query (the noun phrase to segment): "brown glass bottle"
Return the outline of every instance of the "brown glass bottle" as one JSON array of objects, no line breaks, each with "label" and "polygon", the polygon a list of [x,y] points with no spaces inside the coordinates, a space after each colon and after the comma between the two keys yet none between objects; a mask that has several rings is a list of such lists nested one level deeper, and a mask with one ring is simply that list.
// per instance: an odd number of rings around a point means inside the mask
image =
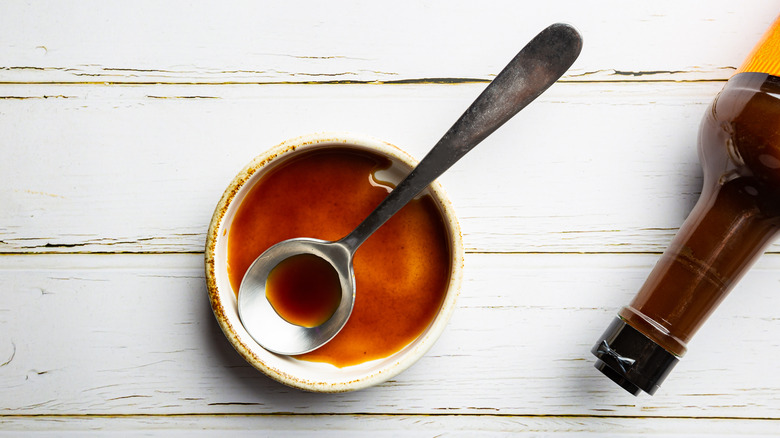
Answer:
[{"label": "brown glass bottle", "polygon": [[[652,395],[684,353],[691,338],[726,295],[780,230],[780,79],[777,75],[780,20],[777,21],[739,72],[730,79],[706,112],[699,131],[699,156],[704,173],[702,193],[695,207],[631,303],[622,310],[591,351],[598,357],[596,367],[631,393],[637,394],[642,390]],[[762,70],[775,74],[751,70]]]}]

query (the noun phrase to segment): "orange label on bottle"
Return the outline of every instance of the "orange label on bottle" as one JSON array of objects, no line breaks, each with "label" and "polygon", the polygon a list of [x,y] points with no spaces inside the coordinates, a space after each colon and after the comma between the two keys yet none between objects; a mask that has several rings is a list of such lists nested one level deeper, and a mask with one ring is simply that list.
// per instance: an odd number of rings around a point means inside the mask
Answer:
[{"label": "orange label on bottle", "polygon": [[761,40],[756,46],[736,73],[749,72],[765,73],[771,75],[780,76],[780,18],[779,16],[763,36]]}]

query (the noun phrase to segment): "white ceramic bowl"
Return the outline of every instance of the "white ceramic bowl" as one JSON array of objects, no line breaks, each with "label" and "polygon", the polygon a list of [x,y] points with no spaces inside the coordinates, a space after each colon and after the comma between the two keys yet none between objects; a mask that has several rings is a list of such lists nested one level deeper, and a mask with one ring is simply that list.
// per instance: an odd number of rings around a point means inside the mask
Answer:
[{"label": "white ceramic bowl", "polygon": [[227,266],[227,250],[228,232],[237,209],[248,192],[261,177],[277,165],[303,151],[331,146],[346,146],[373,151],[389,158],[393,164],[390,170],[399,180],[417,164],[415,160],[395,146],[373,138],[346,133],[320,133],[288,140],[257,156],[229,184],[215,210],[208,232],[205,252],[206,274],[209,296],[216,319],[229,341],[244,359],[256,368],[277,381],[293,387],[316,392],[341,392],[361,389],[386,381],[406,369],[426,353],[441,334],[453,311],[460,288],[463,266],[463,248],[460,228],[450,203],[437,181],[426,190],[432,195],[444,218],[451,251],[451,268],[449,284],[440,309],[428,328],[417,338],[405,347],[391,356],[357,365],[340,368],[326,363],[311,362],[269,352],[256,343],[241,324],[237,311],[236,297],[228,279]]}]

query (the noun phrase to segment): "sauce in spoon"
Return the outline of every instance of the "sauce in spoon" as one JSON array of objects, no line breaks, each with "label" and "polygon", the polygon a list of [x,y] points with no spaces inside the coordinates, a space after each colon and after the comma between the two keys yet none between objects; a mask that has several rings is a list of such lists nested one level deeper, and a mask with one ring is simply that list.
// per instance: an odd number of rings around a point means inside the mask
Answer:
[{"label": "sauce in spoon", "polygon": [[299,254],[284,260],[271,270],[266,287],[266,295],[274,310],[288,322],[305,327],[313,327],[321,325],[333,315],[339,304],[341,297],[341,287],[338,274],[328,262],[317,256],[309,254]]}]

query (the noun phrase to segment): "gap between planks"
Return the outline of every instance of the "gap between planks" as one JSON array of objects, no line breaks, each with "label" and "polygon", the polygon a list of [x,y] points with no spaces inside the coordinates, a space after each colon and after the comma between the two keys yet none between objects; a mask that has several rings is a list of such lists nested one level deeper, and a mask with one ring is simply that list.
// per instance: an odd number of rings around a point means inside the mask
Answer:
[{"label": "gap between planks", "polygon": [[[87,85],[110,86],[137,86],[141,85],[172,86],[217,86],[246,85],[444,85],[487,84],[493,79],[465,78],[418,78],[416,79],[384,80],[342,80],[304,81],[219,81],[215,82],[203,81],[112,81],[108,80],[104,81],[0,81],[0,85]],[[662,79],[624,79],[600,79],[596,80],[576,79],[562,79],[557,82],[571,84],[607,84],[630,83],[636,84],[669,83],[726,83],[728,78],[677,79],[670,78]],[[22,99],[31,97],[2,96],[6,99]],[[43,96],[40,98],[68,98],[68,96]],[[643,77],[643,72],[636,72],[635,77]]]},{"label": "gap between planks", "polygon": [[295,413],[283,411],[283,412],[243,413],[187,413],[153,414],[136,413],[132,414],[50,414],[0,414],[0,420],[7,418],[146,418],[173,418],[206,417],[218,418],[225,417],[351,417],[355,416],[380,418],[385,417],[429,417],[486,418],[547,419],[606,419],[629,420],[728,420],[780,422],[780,418],[764,417],[695,416],[647,415],[597,415],[575,414],[568,415],[522,414],[509,414],[493,413],[489,414],[469,413],[454,414],[450,413],[363,413],[359,412],[341,413]]},{"label": "gap between planks", "polygon": [[774,436],[778,421],[773,419],[732,418],[666,417],[561,416],[483,415],[421,414],[417,415],[393,414],[324,414],[320,415],[266,414],[244,414],[210,415],[187,414],[165,415],[141,414],[137,415],[84,415],[0,416],[0,423],[4,426],[0,436],[9,433],[14,436],[47,431],[55,437],[57,433],[86,431],[113,436],[115,432],[144,432],[144,436],[167,436],[178,431],[180,436],[192,436],[193,429],[209,435],[218,431],[230,432],[232,436],[255,436],[259,434],[273,432],[275,436],[328,436],[328,432],[344,436],[365,436],[368,432],[373,436],[431,436],[431,434],[453,436],[540,436],[556,436],[575,433],[579,436],[619,437],[656,435],[663,436]]}]

